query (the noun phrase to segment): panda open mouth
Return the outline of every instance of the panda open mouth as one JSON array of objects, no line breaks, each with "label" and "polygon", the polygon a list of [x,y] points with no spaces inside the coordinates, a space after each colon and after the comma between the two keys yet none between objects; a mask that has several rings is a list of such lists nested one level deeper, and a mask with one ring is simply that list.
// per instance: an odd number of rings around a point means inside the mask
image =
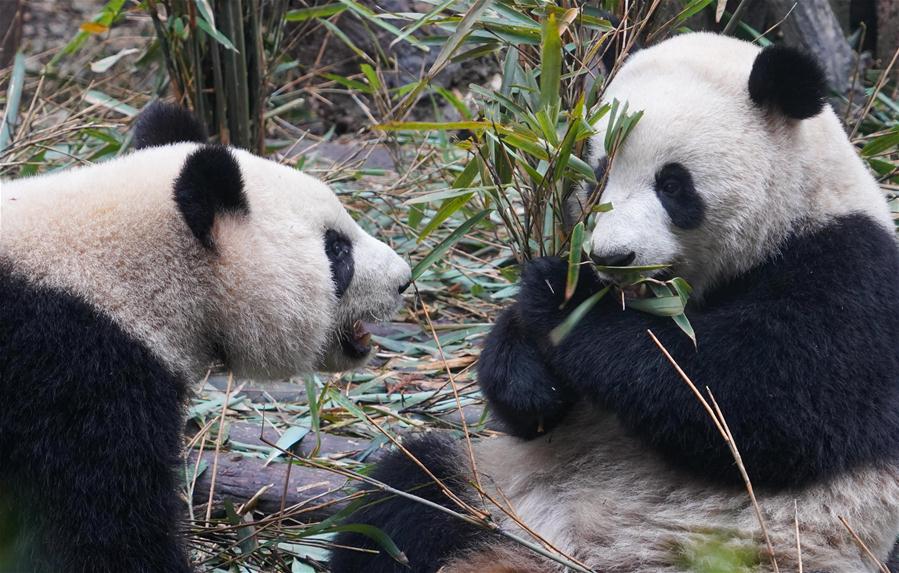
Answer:
[{"label": "panda open mouth", "polygon": [[340,338],[341,347],[346,355],[354,359],[361,359],[366,357],[370,353],[372,348],[371,333],[367,328],[371,325],[360,320],[356,320],[348,331],[343,332]]}]

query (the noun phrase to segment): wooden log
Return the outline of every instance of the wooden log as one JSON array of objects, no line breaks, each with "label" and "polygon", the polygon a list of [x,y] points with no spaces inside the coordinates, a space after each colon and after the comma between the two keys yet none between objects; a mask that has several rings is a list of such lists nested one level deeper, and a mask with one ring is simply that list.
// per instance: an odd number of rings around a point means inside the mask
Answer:
[{"label": "wooden log", "polygon": [[[222,451],[219,457],[213,504],[220,509],[227,498],[237,506],[250,500],[262,489],[269,486],[257,499],[255,509],[263,513],[273,513],[281,510],[283,497],[285,507],[306,502],[311,506],[331,503],[335,505],[302,514],[303,519],[319,519],[331,514],[344,504],[339,501],[350,491],[342,488],[348,484],[346,479],[331,472],[294,464],[291,469],[285,493],[285,481],[288,477],[287,464],[280,460],[274,461],[266,466],[264,460],[233,451]],[[229,427],[229,441],[255,446],[268,447],[264,440],[275,443],[279,435],[272,427],[267,427],[260,438],[260,426],[247,423],[235,423]],[[350,455],[363,451],[370,445],[367,441],[322,433],[318,456],[327,457]],[[215,452],[207,450],[201,454],[207,468],[197,480],[193,494],[193,502],[199,506],[208,503]],[[308,457],[316,446],[315,436],[307,435],[293,450],[300,457]],[[194,467],[199,452],[193,449],[188,456],[189,467]]]}]

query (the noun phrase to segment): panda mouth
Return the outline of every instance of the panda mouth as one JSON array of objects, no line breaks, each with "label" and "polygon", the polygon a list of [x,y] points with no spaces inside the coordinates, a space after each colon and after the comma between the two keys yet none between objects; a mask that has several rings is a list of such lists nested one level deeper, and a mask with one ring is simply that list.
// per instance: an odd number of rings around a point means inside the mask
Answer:
[{"label": "panda mouth", "polygon": [[368,329],[369,324],[357,319],[353,324],[351,329],[344,332],[340,338],[341,347],[344,353],[351,358],[356,359],[362,359],[369,355],[372,349],[371,333]]}]

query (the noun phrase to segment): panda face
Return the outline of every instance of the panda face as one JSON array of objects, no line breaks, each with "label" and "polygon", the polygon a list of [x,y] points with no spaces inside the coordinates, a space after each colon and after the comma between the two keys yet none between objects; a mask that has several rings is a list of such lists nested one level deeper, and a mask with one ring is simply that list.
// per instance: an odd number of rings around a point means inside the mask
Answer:
[{"label": "panda face", "polygon": [[222,216],[213,227],[214,261],[220,285],[219,304],[224,356],[233,370],[243,375],[286,376],[309,370],[344,370],[365,363],[371,352],[370,336],[365,323],[388,320],[402,303],[402,293],[410,282],[410,267],[389,247],[373,238],[354,222],[331,190],[323,183],[298,171],[238,150],[230,150],[240,165],[249,212],[244,216]]},{"label": "panda face", "polygon": [[[764,75],[783,71],[767,62],[756,66],[761,50],[752,44],[729,38],[703,33],[682,35],[631,55],[607,88],[603,101],[626,101],[631,111],[642,110],[644,114],[610,163],[603,146],[609,116],[596,125],[598,133],[590,142],[587,160],[608,180],[600,202],[612,204],[612,210],[597,214],[589,246],[595,262],[608,266],[669,264],[668,273],[688,279],[699,297],[705,289],[740,274],[773,254],[788,235],[802,231],[847,211],[865,211],[886,223],[882,200],[847,140],[838,120],[816,92],[804,96],[808,101],[797,103],[788,89],[790,77],[772,80]],[[783,74],[803,75],[803,62],[787,62]]]}]

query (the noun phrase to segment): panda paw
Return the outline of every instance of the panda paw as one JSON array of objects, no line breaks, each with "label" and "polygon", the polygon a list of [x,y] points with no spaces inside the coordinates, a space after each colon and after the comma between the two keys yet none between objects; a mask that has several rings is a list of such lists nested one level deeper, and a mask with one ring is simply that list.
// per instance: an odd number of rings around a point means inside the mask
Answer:
[{"label": "panda paw", "polygon": [[511,434],[527,439],[533,438],[551,429],[560,422],[573,404],[574,396],[562,379],[554,375],[546,363],[535,339],[521,327],[518,308],[513,307],[504,312],[497,321],[486,340],[478,365],[478,378],[480,386],[494,414]]},{"label": "panda paw", "polygon": [[520,290],[517,298],[520,315],[526,330],[538,336],[544,336],[561,323],[570,312],[602,286],[594,269],[588,265],[582,265],[579,275],[578,283],[572,298],[566,302],[565,295],[568,267],[568,262],[558,257],[541,257],[530,262],[524,267],[520,282]]}]

